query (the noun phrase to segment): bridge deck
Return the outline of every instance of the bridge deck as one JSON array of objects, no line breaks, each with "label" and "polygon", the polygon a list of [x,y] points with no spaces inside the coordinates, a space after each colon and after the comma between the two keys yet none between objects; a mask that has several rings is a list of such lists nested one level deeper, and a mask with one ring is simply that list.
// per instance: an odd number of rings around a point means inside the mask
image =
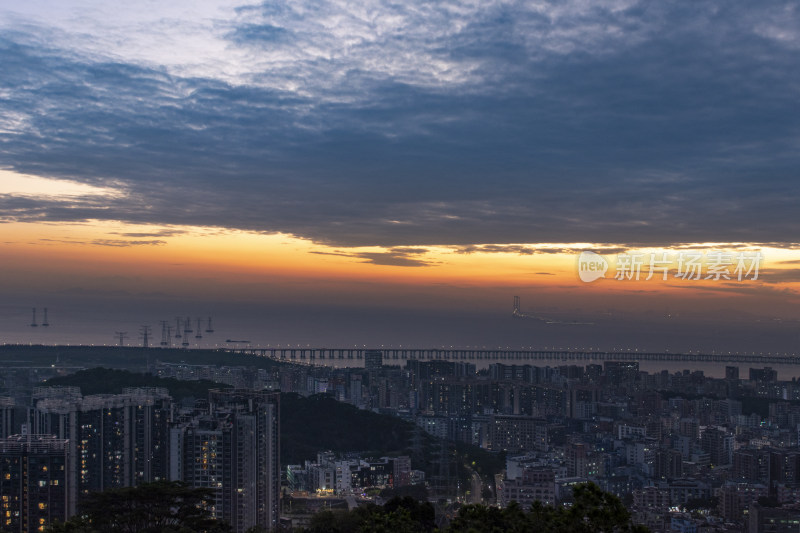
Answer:
[{"label": "bridge deck", "polygon": [[586,363],[608,361],[666,361],[709,362],[739,364],[800,364],[800,356],[787,354],[758,355],[754,354],[700,354],[641,352],[565,351],[484,350],[470,349],[390,349],[304,348],[237,348],[226,350],[232,353],[251,354],[284,361],[299,360],[311,361],[320,360],[362,360],[366,351],[380,351],[385,361],[403,360],[490,361],[534,362],[541,361],[580,362]]}]

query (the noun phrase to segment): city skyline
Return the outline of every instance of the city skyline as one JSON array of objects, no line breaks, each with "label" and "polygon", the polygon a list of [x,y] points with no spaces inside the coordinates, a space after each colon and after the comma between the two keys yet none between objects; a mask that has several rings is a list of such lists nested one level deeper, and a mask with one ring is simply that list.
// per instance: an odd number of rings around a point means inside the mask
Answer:
[{"label": "city skyline", "polygon": [[[389,4],[208,2],[116,6],[88,0],[63,3],[35,2],[0,8],[0,198],[0,293],[0,342],[114,343],[114,331],[127,331],[133,344],[140,324],[152,325],[181,316],[215,317],[221,340],[243,338],[262,344],[565,347],[611,349],[796,352],[800,342],[800,257],[796,208],[799,199],[797,84],[798,9],[790,2],[753,5],[744,1],[675,7],[651,2]],[[578,255],[587,249],[617,261],[620,254],[763,253],[758,279],[606,279],[584,284],[578,276]],[[511,297],[521,296],[524,309],[555,323],[511,319]],[[52,328],[28,328],[32,308],[50,308]]]}]

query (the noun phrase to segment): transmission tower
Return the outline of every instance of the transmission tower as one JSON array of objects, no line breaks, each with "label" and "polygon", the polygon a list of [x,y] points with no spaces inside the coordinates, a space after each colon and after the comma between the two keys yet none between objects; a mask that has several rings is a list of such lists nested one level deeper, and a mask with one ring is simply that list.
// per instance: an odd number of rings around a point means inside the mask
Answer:
[{"label": "transmission tower", "polygon": [[168,330],[168,321],[164,320],[160,321],[162,331],[161,334],[161,340],[160,345],[163,347],[168,347],[170,343],[170,336]]},{"label": "transmission tower", "polygon": [[183,347],[187,347],[191,344],[190,343],[189,339],[191,331],[190,326],[190,319],[187,319],[184,323],[183,340],[181,344]]},{"label": "transmission tower", "polygon": [[124,339],[128,336],[126,332],[115,332],[115,337],[119,338],[118,339],[119,346],[124,346]]},{"label": "transmission tower", "polygon": [[151,334],[151,327],[148,325],[141,325],[139,332],[142,339],[142,347],[147,348],[149,347],[149,337]]},{"label": "transmission tower", "polygon": [[181,335],[182,325],[181,319],[180,317],[176,317],[176,329],[175,338],[180,338],[183,336]]},{"label": "transmission tower", "polygon": [[38,325],[36,317],[36,307],[32,308],[32,321],[30,325],[32,327],[38,327]]},{"label": "transmission tower", "polygon": [[205,331],[207,333],[213,333],[214,331],[213,327],[212,326],[212,319],[210,315],[208,318],[207,327]]},{"label": "transmission tower", "polygon": [[409,443],[412,465],[418,465],[414,467],[422,469],[425,458],[424,455],[424,440],[423,431],[420,426],[415,424],[414,428],[412,431]]},{"label": "transmission tower", "polygon": [[195,337],[197,339],[202,339],[202,319],[198,317],[197,320],[197,331]]},{"label": "transmission tower", "polygon": [[440,439],[440,448],[436,458],[433,462],[435,475],[432,476],[431,485],[434,497],[439,500],[448,498],[452,494],[453,482],[453,461],[451,457],[451,447],[445,439]]},{"label": "transmission tower", "polygon": [[41,325],[44,327],[49,327],[48,316],[48,309],[46,306],[43,310],[44,317],[43,318],[43,322]]}]

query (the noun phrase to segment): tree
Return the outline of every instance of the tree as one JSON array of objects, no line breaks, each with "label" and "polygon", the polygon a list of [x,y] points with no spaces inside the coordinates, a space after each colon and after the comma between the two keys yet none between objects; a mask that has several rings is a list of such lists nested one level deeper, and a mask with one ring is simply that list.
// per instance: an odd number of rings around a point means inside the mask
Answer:
[{"label": "tree", "polygon": [[[573,503],[569,506],[553,506],[535,502],[529,512],[525,512],[516,502],[512,502],[504,509],[477,504],[463,506],[447,528],[442,529],[445,533],[526,533],[532,531],[554,533],[649,533],[647,528],[633,523],[630,514],[619,498],[602,490],[592,482],[573,487]],[[370,503],[349,511],[323,511],[313,516],[305,533],[410,533],[434,531],[435,516],[431,505],[427,502],[421,503],[408,497],[394,498],[382,507]]]},{"label": "tree", "polygon": [[432,532],[435,528],[435,510],[432,504],[426,501],[422,502],[409,496],[392,498],[384,506],[384,510],[388,513],[396,513],[400,511],[407,512],[416,532]]},{"label": "tree", "polygon": [[119,488],[91,494],[78,506],[78,515],[64,523],[55,524],[48,530],[54,533],[158,533],[166,532],[195,533],[220,533],[231,530],[227,523],[214,520],[207,508],[207,504],[213,497],[213,490],[202,488],[192,488],[181,482],[168,482],[164,481],[131,487]]},{"label": "tree", "polygon": [[409,497],[400,498],[396,497],[387,502],[383,507],[372,504],[363,505],[350,511],[322,511],[312,516],[309,526],[305,531],[309,533],[410,533],[433,532],[435,522],[435,513],[432,505],[426,502],[421,503]]},{"label": "tree", "polygon": [[479,505],[470,505],[463,507],[447,529],[448,533],[499,533],[504,532],[547,531],[561,533],[647,533],[647,528],[632,523],[630,514],[619,498],[602,490],[592,482],[574,486],[572,503],[569,507],[544,505],[540,502],[535,502],[527,514],[514,502],[502,510]]},{"label": "tree", "polygon": [[593,482],[574,486],[573,493],[573,504],[565,513],[566,523],[565,521],[566,530],[572,532],[595,533],[616,533],[640,531],[631,521],[630,513],[617,496],[603,491]]},{"label": "tree", "polygon": [[479,504],[466,505],[460,509],[458,515],[451,522],[446,531],[450,533],[520,533],[531,531],[528,517],[519,505],[515,502],[511,502],[504,510]]}]

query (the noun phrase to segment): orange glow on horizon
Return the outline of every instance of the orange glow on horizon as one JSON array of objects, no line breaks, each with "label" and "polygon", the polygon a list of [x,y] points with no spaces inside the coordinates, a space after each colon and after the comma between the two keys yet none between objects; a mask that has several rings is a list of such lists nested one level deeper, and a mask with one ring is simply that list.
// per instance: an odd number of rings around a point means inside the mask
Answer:
[{"label": "orange glow on horizon", "polygon": [[[121,285],[131,291],[160,291],[172,294],[190,294],[200,287],[210,297],[257,298],[265,284],[295,286],[311,285],[335,292],[374,291],[378,286],[392,287],[405,293],[445,287],[457,287],[484,292],[488,290],[518,291],[533,290],[542,293],[572,292],[587,298],[601,298],[605,295],[694,296],[704,294],[735,297],[742,291],[769,291],[778,286],[796,301],[800,284],[790,279],[773,284],[768,277],[783,272],[792,273],[791,264],[800,258],[798,250],[763,249],[764,260],[759,281],[670,280],[644,280],[648,272],[644,268],[640,281],[605,279],[585,284],[577,277],[577,250],[593,247],[590,243],[528,246],[533,248],[552,247],[558,253],[478,252],[465,253],[455,246],[424,246],[425,253],[408,253],[398,249],[376,247],[350,248],[323,246],[304,239],[278,234],[261,234],[220,228],[178,227],[127,224],[122,222],[48,223],[10,223],[2,224],[6,276],[0,284],[17,287],[33,287],[52,291],[88,286],[110,291]],[[420,265],[416,267],[374,263],[397,261]]]}]

